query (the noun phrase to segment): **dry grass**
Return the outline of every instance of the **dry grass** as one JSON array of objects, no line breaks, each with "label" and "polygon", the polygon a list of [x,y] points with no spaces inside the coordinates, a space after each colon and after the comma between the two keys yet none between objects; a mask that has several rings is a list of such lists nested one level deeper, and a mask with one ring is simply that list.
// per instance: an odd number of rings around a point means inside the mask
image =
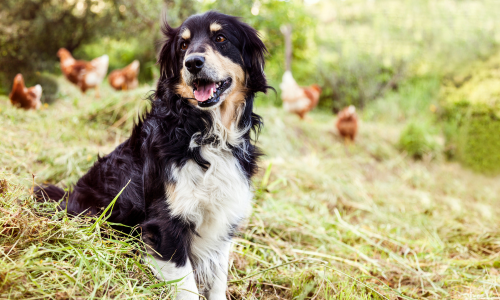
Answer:
[{"label": "dry grass", "polygon": [[[253,214],[235,241],[231,260],[229,293],[236,299],[499,299],[500,237],[498,196],[500,192],[499,179],[481,176],[438,158],[415,162],[395,149],[401,127],[382,123],[363,123],[357,144],[344,146],[334,131],[333,116],[320,112],[311,113],[312,120],[305,122],[274,107],[259,106],[256,111],[265,119],[265,128],[258,141],[267,154],[261,163],[262,171],[255,179],[256,197]],[[136,91],[118,94],[104,88],[102,100],[95,100],[89,94],[83,97],[72,87],[61,82],[60,100],[40,112],[27,112],[11,108],[5,98],[0,98],[0,178],[8,182],[7,192],[0,193],[0,298],[24,299],[129,298],[170,298],[167,286],[156,286],[157,282],[140,263],[141,244],[129,237],[117,237],[104,222],[91,231],[87,219],[70,220],[62,213],[47,219],[46,212],[51,208],[34,204],[29,195],[33,173],[38,184],[47,181],[60,184],[70,184],[83,174],[95,159],[97,153],[107,153],[126,138],[134,117],[147,103],[140,100],[152,88],[144,87]]]}]

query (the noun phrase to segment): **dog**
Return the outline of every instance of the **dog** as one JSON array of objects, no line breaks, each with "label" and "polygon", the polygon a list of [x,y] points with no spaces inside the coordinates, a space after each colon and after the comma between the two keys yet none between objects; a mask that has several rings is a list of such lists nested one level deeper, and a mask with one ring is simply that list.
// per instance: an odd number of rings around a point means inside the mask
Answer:
[{"label": "dog", "polygon": [[179,28],[172,28],[166,21],[162,29],[166,38],[159,53],[158,63],[161,73],[156,90],[151,98],[151,109],[134,125],[130,138],[105,157],[100,157],[86,174],[78,180],[69,194],[52,185],[39,188],[35,193],[39,199],[62,200],[58,208],[72,215],[85,214],[98,215],[128,183],[116,202],[108,220],[128,226],[140,226],[142,240],[151,248],[146,259],[158,278],[168,281],[183,278],[178,287],[177,299],[199,299],[200,294],[211,300],[226,299],[228,260],[231,240],[242,221],[250,215],[253,195],[250,179],[258,169],[257,161],[262,151],[254,144],[263,123],[262,118],[252,111],[255,94],[269,90],[264,72],[264,57],[267,51],[256,30],[236,17],[210,11],[203,14],[194,15],[185,20]]}]

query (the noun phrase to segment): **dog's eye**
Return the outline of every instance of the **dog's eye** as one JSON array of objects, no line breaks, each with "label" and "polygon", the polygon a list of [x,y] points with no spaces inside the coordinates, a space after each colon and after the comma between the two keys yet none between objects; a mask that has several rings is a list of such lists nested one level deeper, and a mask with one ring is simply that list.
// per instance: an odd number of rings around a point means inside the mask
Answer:
[{"label": "dog's eye", "polygon": [[181,45],[181,50],[186,50],[188,47],[188,43],[186,42],[182,42]]},{"label": "dog's eye", "polygon": [[218,35],[216,38],[216,42],[220,43],[225,41],[227,39],[222,35]]}]

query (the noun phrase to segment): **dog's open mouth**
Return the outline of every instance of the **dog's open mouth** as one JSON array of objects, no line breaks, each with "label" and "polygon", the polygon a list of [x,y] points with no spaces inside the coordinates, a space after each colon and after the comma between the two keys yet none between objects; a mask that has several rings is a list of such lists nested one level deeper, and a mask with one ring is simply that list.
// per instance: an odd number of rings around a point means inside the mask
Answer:
[{"label": "dog's open mouth", "polygon": [[213,82],[208,80],[202,79],[195,80],[193,84],[194,88],[193,89],[195,99],[197,100],[200,107],[209,107],[218,103],[222,94],[231,86],[232,79],[230,77],[220,82]]}]

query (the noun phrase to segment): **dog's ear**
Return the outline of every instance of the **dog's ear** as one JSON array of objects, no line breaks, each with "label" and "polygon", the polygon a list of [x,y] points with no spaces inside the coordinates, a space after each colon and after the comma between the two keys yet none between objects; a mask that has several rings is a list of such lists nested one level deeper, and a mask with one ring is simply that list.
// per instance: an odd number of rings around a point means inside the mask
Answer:
[{"label": "dog's ear", "polygon": [[267,49],[260,38],[257,30],[245,23],[239,21],[239,28],[241,39],[242,50],[241,51],[244,63],[249,76],[249,77],[253,79],[248,81],[248,87],[255,92],[266,92],[267,88],[267,81],[264,72],[265,60],[264,56],[267,52]]},{"label": "dog's ear", "polygon": [[166,39],[161,47],[161,49],[158,55],[158,63],[160,67],[160,81],[171,78],[175,76],[180,72],[178,64],[178,59],[179,59],[176,47],[177,41],[177,37],[179,32],[179,28],[173,28],[169,25],[166,19],[162,27],[162,32]]}]

